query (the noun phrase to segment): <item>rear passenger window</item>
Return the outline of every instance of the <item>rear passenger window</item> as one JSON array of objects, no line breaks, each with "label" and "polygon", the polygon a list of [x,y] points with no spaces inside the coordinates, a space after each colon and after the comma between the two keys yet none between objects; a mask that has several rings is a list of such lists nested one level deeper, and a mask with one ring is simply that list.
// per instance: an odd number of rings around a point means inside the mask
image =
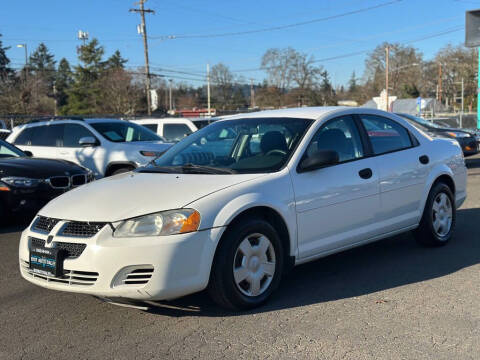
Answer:
[{"label": "rear passenger window", "polygon": [[30,127],[32,128],[27,128],[22,131],[16,138],[13,143],[15,145],[24,145],[28,146],[31,145],[31,141],[34,136],[34,133],[36,129],[35,127]]},{"label": "rear passenger window", "polygon": [[32,127],[25,129],[17,138],[13,144],[19,145],[36,146],[58,147],[62,146],[63,142],[63,132],[64,124],[54,124],[52,125],[44,125]]},{"label": "rear passenger window", "polygon": [[406,149],[412,147],[412,143],[407,129],[394,121],[380,116],[372,115],[360,115],[361,120],[368,134],[375,155]]}]

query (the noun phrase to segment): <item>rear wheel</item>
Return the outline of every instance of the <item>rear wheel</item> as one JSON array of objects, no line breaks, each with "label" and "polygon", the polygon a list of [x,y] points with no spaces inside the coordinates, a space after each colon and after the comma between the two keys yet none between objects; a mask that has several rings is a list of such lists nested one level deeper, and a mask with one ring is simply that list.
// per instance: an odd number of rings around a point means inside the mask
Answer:
[{"label": "rear wheel", "polygon": [[454,197],[450,188],[445,183],[437,183],[430,191],[425,207],[421,222],[415,233],[416,240],[423,245],[432,246],[443,246],[451,239],[455,225],[456,213]]},{"label": "rear wheel", "polygon": [[229,229],[222,239],[215,257],[208,290],[210,295],[216,303],[224,307],[237,310],[254,308],[265,302],[271,294],[278,286],[282,276],[283,268],[284,251],[279,237],[274,228],[267,221],[255,219],[247,219]]}]

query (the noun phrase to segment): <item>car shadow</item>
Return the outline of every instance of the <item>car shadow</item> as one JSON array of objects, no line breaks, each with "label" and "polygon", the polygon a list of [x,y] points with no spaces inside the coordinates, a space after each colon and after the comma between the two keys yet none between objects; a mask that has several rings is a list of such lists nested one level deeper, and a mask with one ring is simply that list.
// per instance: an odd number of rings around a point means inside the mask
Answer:
[{"label": "car shadow", "polygon": [[304,306],[365,295],[401,286],[441,277],[455,272],[461,269],[480,263],[480,242],[476,236],[470,236],[476,232],[476,227],[480,220],[480,208],[462,209],[457,212],[457,225],[454,237],[447,246],[439,248],[428,248],[417,245],[411,233],[407,233],[321,259],[295,268],[285,276],[280,287],[266,305],[253,310],[237,313],[221,309],[212,302],[205,291],[172,301],[155,303],[147,312],[174,317],[191,316],[232,316],[267,312]]},{"label": "car shadow", "polygon": [[0,225],[0,234],[5,234],[9,233],[20,232],[24,230],[29,224],[32,220],[34,216],[22,216],[16,215],[16,216],[1,224]]}]

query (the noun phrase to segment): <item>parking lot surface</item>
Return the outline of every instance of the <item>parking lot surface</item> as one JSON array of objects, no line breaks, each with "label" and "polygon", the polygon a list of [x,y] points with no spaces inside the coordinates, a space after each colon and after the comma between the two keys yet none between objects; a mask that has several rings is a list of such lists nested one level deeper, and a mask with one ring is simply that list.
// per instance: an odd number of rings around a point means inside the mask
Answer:
[{"label": "parking lot surface", "polygon": [[21,278],[18,269],[18,242],[22,224],[0,229],[0,359],[128,359],[255,358],[399,359],[479,359],[480,348],[480,155],[466,160],[469,168],[467,201],[457,213],[457,226],[454,238],[447,247],[431,249],[418,246],[409,233],[332,256],[295,268],[283,281],[280,288],[266,306],[245,313],[233,313],[218,309],[204,292],[174,301],[162,303],[148,311],[143,311],[106,304],[92,297],[53,291],[34,286]]}]

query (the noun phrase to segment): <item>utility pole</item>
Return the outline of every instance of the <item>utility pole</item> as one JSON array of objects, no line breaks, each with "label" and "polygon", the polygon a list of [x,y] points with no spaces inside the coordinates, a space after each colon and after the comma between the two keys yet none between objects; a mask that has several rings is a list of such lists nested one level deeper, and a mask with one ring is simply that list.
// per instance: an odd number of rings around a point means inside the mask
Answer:
[{"label": "utility pole", "polygon": [[210,84],[210,77],[209,64],[207,64],[207,95],[208,111],[208,115],[210,118],[211,110],[211,101]]},{"label": "utility pole", "polygon": [[[463,122],[464,103],[464,78],[462,78],[460,82],[455,82],[455,84],[460,84],[461,86],[461,94],[460,98],[461,102],[461,108],[459,116],[459,127],[462,128]],[[455,103],[459,99],[456,94],[458,93],[456,91],[454,99]]]},{"label": "utility pole", "polygon": [[145,13],[150,13],[154,14],[154,10],[144,8],[144,4],[146,0],[139,0],[139,2],[134,4],[136,5],[138,4],[140,8],[138,9],[130,9],[130,12],[140,13],[141,17],[141,26],[140,30],[143,37],[145,64],[146,87],[147,103],[147,114],[151,116],[151,104],[150,81],[150,74],[149,63],[148,48],[147,33],[145,19]]},{"label": "utility pole", "polygon": [[250,80],[250,91],[251,103],[251,107],[252,109],[255,108],[255,93],[253,83],[254,79],[252,77]]},{"label": "utility pole", "polygon": [[438,83],[437,88],[438,86],[438,92],[437,99],[441,104],[442,98],[442,65],[440,62],[438,65]]},{"label": "utility pole", "polygon": [[389,111],[389,47],[388,45],[385,49],[386,55],[386,69],[385,73],[386,99],[386,111]]},{"label": "utility pole", "polygon": [[20,48],[24,48],[25,54],[25,75],[24,73],[25,80],[25,84],[27,84],[27,79],[29,67],[28,66],[28,55],[27,44],[25,43],[23,44],[18,44],[17,47]]},{"label": "utility pole", "polygon": [[169,111],[171,112],[173,110],[172,97],[172,81],[174,80],[170,79],[169,80]]}]

